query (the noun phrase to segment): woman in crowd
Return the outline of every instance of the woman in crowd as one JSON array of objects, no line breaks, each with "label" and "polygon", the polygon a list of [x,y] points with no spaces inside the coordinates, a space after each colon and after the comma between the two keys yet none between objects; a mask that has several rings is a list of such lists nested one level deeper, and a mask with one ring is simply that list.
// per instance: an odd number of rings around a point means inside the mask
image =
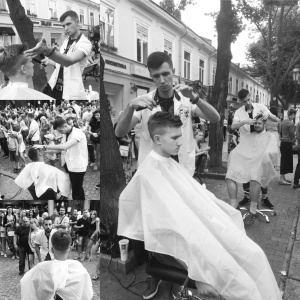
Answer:
[{"label": "woman in crowd", "polygon": [[[21,129],[21,133],[23,137],[23,141],[25,142],[29,132],[29,122],[25,114],[21,114],[19,120]],[[28,147],[27,144],[26,146]]]},{"label": "woman in crowd", "polygon": [[280,149],[281,153],[280,172],[280,179],[279,184],[282,185],[291,185],[291,181],[287,180],[284,176],[289,173],[293,173],[293,144],[295,140],[295,127],[293,121],[295,119],[297,110],[293,108],[289,108],[288,113],[287,112],[288,118],[283,120],[282,122],[281,129],[281,144]]},{"label": "woman in crowd", "polygon": [[[39,223],[37,219],[35,218],[31,218],[30,221],[30,229],[28,237],[28,243],[30,247],[31,251],[35,254],[29,254],[29,262],[31,269],[34,265],[34,259],[36,254],[35,249],[35,238],[38,232],[40,232],[42,229],[39,228]],[[29,211],[33,212],[32,210]]]},{"label": "woman in crowd", "polygon": [[35,216],[36,218],[35,213],[33,209],[30,209],[29,212],[29,216],[28,216],[30,220],[35,218]]},{"label": "woman in crowd", "polygon": [[10,252],[12,253],[12,259],[18,258],[16,251],[16,250],[14,247],[14,234],[16,227],[16,218],[11,207],[7,207],[7,212],[5,216],[4,217],[4,226],[6,229],[6,238]]},{"label": "woman in crowd", "polygon": [[85,253],[85,259],[89,261],[93,260],[92,259],[92,248],[97,242],[99,238],[100,226],[99,227],[100,221],[99,217],[98,219],[97,217],[97,213],[94,209],[90,214],[90,223],[88,237],[89,238],[87,246]]},{"label": "woman in crowd", "polygon": [[7,257],[6,250],[6,238],[4,222],[4,212],[2,211],[0,211],[0,239],[1,253],[0,251],[1,256]]},{"label": "woman in crowd", "polygon": [[88,128],[88,132],[90,135],[90,139],[94,148],[94,150],[96,153],[96,165],[94,166],[94,170],[95,172],[98,168],[98,163],[100,166],[100,112],[101,111],[98,110],[94,111],[91,121],[90,120]]}]

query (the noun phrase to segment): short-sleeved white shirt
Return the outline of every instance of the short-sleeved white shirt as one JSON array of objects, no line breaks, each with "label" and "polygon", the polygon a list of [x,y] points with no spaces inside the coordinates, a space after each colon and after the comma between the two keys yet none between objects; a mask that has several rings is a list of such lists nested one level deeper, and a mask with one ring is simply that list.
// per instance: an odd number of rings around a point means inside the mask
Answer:
[{"label": "short-sleeved white shirt", "polygon": [[[240,122],[244,120],[249,118],[249,116],[246,110],[244,105],[237,109],[234,115],[234,120]],[[253,113],[252,111],[253,118],[257,115],[261,113],[267,113],[271,114],[269,110],[265,105],[257,103],[252,103],[253,109]],[[239,130],[241,139],[248,133],[250,133],[250,125],[246,124],[246,125],[241,126]]]},{"label": "short-sleeved white shirt", "polygon": [[36,234],[35,239],[35,244],[37,244],[41,246],[40,251],[42,261],[44,261],[48,252],[49,252],[52,259],[54,259],[54,256],[51,250],[52,246],[51,240],[53,233],[57,231],[56,229],[52,229],[50,233],[49,239],[49,243],[48,244],[48,240],[45,234],[45,230],[42,230]]},{"label": "short-sleeved white shirt", "polygon": [[40,139],[40,132],[38,123],[34,120],[32,120],[30,124],[29,130],[31,133],[31,134],[35,133],[34,134],[31,139],[33,141],[39,141]]},{"label": "short-sleeved white shirt", "polygon": [[75,145],[64,151],[65,155],[64,154],[65,161],[67,165],[68,170],[72,172],[85,172],[87,168],[88,164],[88,152],[86,135],[82,132],[82,130],[75,127],[73,127],[72,131],[69,136],[67,140],[74,139],[78,141]]}]

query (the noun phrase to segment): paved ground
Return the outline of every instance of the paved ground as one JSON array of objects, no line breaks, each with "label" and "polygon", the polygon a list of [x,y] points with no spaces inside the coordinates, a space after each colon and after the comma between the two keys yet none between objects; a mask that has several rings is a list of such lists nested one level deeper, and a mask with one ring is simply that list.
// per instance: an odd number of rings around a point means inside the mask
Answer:
[{"label": "paved ground", "polygon": [[[14,183],[14,179],[17,175],[13,173],[13,164],[7,159],[2,158],[3,153],[1,151],[0,156],[0,194],[5,195],[5,199],[9,200],[13,197],[14,200],[32,200],[32,198],[28,191],[20,190],[20,188]],[[100,191],[95,189],[95,185],[100,183],[100,174],[99,170],[94,172],[92,167],[88,167],[87,173],[86,173],[84,181],[84,188],[87,201],[88,200],[100,200]],[[1,171],[4,171],[6,175],[1,177]],[[59,167],[60,163],[56,162],[56,167]],[[27,157],[26,161],[29,163],[30,161]],[[13,178],[7,177],[12,176]],[[25,149],[28,151],[28,148]],[[63,170],[62,168],[59,169]]]},{"label": "paved ground", "polygon": [[[295,190],[288,186],[282,186],[278,184],[279,175],[269,186],[269,199],[274,205],[277,215],[273,216],[269,213],[270,221],[269,225],[262,218],[260,221],[256,220],[254,224],[246,230],[249,237],[259,244],[265,252],[278,282],[286,277],[280,274],[281,271],[286,271],[288,276],[284,300],[293,300],[300,299],[300,225],[298,225],[298,240],[291,255],[291,263],[289,263],[289,255],[291,251],[293,238],[296,230],[293,225],[297,224],[299,212],[299,190]],[[115,278],[111,275],[107,269],[101,268],[101,300],[133,300],[140,299],[143,292],[146,287],[146,283],[139,284],[130,289],[138,295],[135,295],[121,287]],[[219,180],[204,178],[203,180],[206,185],[208,190],[212,191],[218,198],[227,202],[229,201],[225,180]],[[144,266],[140,266],[135,270],[136,278],[132,272],[126,276],[120,274],[116,274],[124,286],[128,286],[135,278],[135,282],[144,281],[147,277],[144,270]],[[171,285],[165,282],[159,288],[158,294],[153,299],[157,300],[162,299],[170,299],[169,294]],[[239,199],[243,198],[242,185],[239,188]],[[294,168],[296,165],[296,156],[294,156]],[[293,271],[289,270],[289,266],[294,266]],[[287,178],[292,180],[292,173]],[[222,153],[225,160],[226,160],[226,154]]]},{"label": "paved ground", "polygon": [[[0,255],[0,300],[17,300],[21,299],[20,280],[23,276],[19,276],[18,259],[12,260],[9,251],[7,259]],[[95,269],[98,256],[94,256],[93,261],[89,262],[83,262],[84,267],[85,267],[91,276],[95,275]],[[100,279],[96,280],[96,281],[92,280],[93,284],[94,296],[92,300],[100,300]],[[76,252],[71,252],[68,259],[72,259],[77,257]],[[29,270],[27,263],[25,271]]]}]

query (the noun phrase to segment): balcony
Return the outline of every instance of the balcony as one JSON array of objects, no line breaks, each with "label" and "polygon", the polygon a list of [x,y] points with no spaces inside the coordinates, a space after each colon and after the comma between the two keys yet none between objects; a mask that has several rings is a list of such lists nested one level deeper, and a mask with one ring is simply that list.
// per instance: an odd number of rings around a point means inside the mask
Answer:
[{"label": "balcony", "polygon": [[8,14],[8,10],[6,9],[0,9],[0,13],[3,14]]},{"label": "balcony", "polygon": [[51,17],[51,20],[56,21],[58,21],[58,18],[56,17]]}]

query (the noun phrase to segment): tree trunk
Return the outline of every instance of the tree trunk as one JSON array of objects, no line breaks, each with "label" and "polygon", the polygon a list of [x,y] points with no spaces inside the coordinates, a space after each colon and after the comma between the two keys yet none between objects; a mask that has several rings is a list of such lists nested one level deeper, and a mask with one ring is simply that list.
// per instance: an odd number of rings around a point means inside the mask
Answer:
[{"label": "tree trunk", "polygon": [[100,180],[101,184],[100,189],[100,214],[101,222],[105,224],[109,228],[112,223],[117,221],[118,215],[118,203],[119,197],[126,185],[125,180],[125,175],[123,169],[122,160],[120,155],[119,148],[115,135],[109,111],[108,102],[105,95],[103,76],[104,78],[104,69],[105,63],[100,53],[100,113],[101,117],[100,130],[101,141],[100,146]]},{"label": "tree trunk", "polygon": [[228,83],[230,67],[232,57],[231,48],[231,41],[232,37],[231,35],[233,14],[231,0],[220,0],[220,12],[217,18],[216,24],[218,35],[217,62],[217,66],[215,83],[212,94],[212,98],[210,102],[217,110],[221,117],[219,122],[210,125],[209,136],[209,140],[211,163],[212,170],[222,168],[222,158],[223,136],[223,125],[225,109],[227,104],[226,100],[228,93]]},{"label": "tree trunk", "polygon": [[[26,14],[24,8],[20,2],[20,0],[6,0],[9,8],[10,13],[10,17],[13,23],[16,28],[22,42],[23,43],[27,42],[30,48],[35,47],[36,43],[33,33],[33,24]],[[47,84],[47,79],[46,74],[44,68],[41,69],[38,64],[34,62],[34,70],[33,81],[34,89],[42,92],[42,91]]]}]

